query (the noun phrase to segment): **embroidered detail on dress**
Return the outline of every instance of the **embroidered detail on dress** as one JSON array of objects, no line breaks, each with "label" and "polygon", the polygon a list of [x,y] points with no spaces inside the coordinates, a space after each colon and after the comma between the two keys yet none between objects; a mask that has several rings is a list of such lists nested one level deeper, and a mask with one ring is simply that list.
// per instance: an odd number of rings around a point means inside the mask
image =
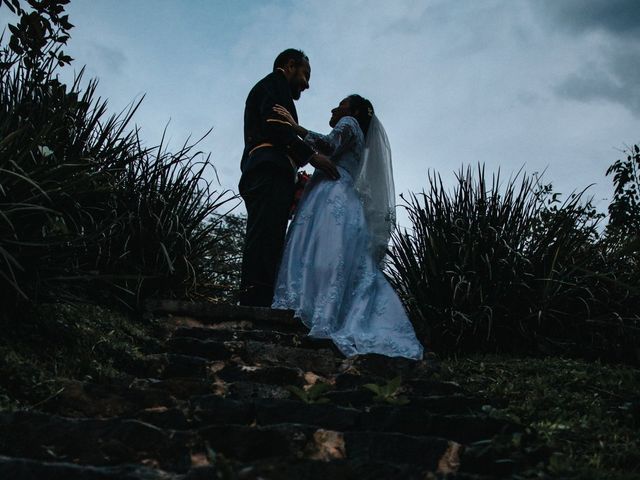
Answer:
[{"label": "embroidered detail on dress", "polygon": [[327,200],[327,204],[331,205],[330,210],[331,214],[336,221],[338,225],[342,225],[345,215],[346,209],[346,205],[344,199],[339,197],[334,197]]}]

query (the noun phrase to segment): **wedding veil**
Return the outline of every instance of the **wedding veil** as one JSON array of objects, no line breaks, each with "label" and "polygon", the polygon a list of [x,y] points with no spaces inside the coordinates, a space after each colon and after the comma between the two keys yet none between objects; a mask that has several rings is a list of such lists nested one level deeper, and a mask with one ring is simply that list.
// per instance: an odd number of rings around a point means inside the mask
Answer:
[{"label": "wedding veil", "polygon": [[375,113],[371,120],[366,138],[362,165],[355,181],[355,187],[362,201],[365,215],[371,239],[372,252],[376,261],[380,262],[384,258],[391,234],[395,226],[396,217],[395,206],[395,191],[393,178],[390,145],[384,128]]}]

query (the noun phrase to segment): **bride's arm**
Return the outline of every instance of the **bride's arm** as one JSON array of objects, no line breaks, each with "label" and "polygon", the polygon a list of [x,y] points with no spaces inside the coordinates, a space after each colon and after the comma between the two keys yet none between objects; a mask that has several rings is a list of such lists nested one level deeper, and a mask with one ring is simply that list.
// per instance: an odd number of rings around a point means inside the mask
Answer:
[{"label": "bride's arm", "polygon": [[297,123],[293,117],[287,109],[278,104],[273,107],[273,111],[281,116],[289,123],[290,123],[297,135],[303,138],[308,134],[308,130],[303,127]]},{"label": "bride's arm", "polygon": [[306,143],[319,152],[330,156],[338,154],[349,145],[354,137],[354,129],[359,128],[355,119],[349,116],[342,118],[329,134],[325,135],[308,130],[298,124],[287,110],[278,104],[273,107],[274,112],[282,116],[293,128],[295,132],[303,138]]},{"label": "bride's arm", "polygon": [[348,116],[341,118],[329,134],[325,135],[311,131],[310,130],[304,138],[305,143],[309,144],[314,148],[329,156],[336,156],[351,145],[355,137],[355,129],[359,129],[357,122],[353,117]]},{"label": "bride's arm", "polygon": [[326,155],[331,155],[333,152],[326,140],[326,136],[315,132],[310,131],[298,124],[288,110],[280,105],[276,104],[273,108],[273,111],[279,115],[289,123],[297,134],[304,139],[305,143],[311,146],[313,149]]}]

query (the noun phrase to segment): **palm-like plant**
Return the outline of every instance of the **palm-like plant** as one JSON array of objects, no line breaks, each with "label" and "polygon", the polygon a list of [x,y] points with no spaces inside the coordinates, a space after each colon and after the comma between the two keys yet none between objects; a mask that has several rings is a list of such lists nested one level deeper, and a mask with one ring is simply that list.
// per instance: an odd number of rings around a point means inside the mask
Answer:
[{"label": "palm-like plant", "polygon": [[479,166],[475,176],[470,168],[458,172],[456,185],[451,192],[446,190],[439,175],[429,174],[427,191],[411,195],[404,202],[413,229],[395,232],[390,250],[388,276],[405,302],[418,330],[427,343],[440,351],[520,349],[529,349],[543,336],[561,335],[564,329],[571,328],[569,319],[589,316],[592,300],[591,291],[582,279],[589,256],[590,240],[597,234],[596,226],[599,218],[590,205],[582,202],[583,193],[574,194],[562,204],[536,177],[519,173],[502,187],[499,173],[488,179],[483,167]]},{"label": "palm-like plant", "polygon": [[211,188],[212,167],[208,157],[187,141],[177,152],[170,153],[162,145],[148,149],[140,143],[137,129],[129,127],[139,102],[121,114],[108,116],[106,102],[96,96],[96,81],[91,81],[82,89],[82,71],[70,86],[60,83],[55,72],[61,63],[56,48],[44,48],[42,55],[24,54],[9,45],[0,48],[0,284],[5,308],[22,299],[61,298],[79,295],[112,298],[113,294],[130,304],[142,295],[157,293],[183,295],[192,289],[200,273],[193,265],[219,241],[208,218],[232,201],[234,195]]}]

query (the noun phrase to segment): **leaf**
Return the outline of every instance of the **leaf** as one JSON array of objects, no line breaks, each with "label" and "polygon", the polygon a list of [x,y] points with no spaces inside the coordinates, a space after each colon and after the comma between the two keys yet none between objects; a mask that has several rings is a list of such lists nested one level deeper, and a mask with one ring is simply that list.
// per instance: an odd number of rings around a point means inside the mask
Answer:
[{"label": "leaf", "polygon": [[307,392],[300,388],[292,385],[287,385],[286,389],[295,395],[301,400],[305,402],[308,402],[308,396]]},{"label": "leaf", "polygon": [[318,398],[328,391],[332,387],[326,383],[318,382],[307,389],[306,393],[307,393],[309,399],[314,400]]},{"label": "leaf", "polygon": [[0,6],[3,4],[7,6],[11,12],[15,14],[22,15],[24,11],[21,7],[20,2],[19,0],[0,0]]},{"label": "leaf", "polygon": [[11,12],[15,14],[16,13],[16,9],[15,8],[12,4],[7,1],[0,1],[0,7],[4,4],[8,7]]},{"label": "leaf", "polygon": [[361,386],[373,392],[374,394],[379,395],[381,391],[381,387],[375,384],[365,384]]},{"label": "leaf", "polygon": [[38,146],[38,150],[41,155],[46,158],[47,157],[51,156],[54,153],[49,147],[45,146]]},{"label": "leaf", "polygon": [[67,55],[62,52],[60,52],[60,54],[58,56],[59,63],[64,64],[68,64],[72,62],[73,60],[73,58]]},{"label": "leaf", "polygon": [[401,384],[401,378],[402,377],[398,376],[388,382],[388,387],[391,392],[394,393],[400,388]]},{"label": "leaf", "polygon": [[21,56],[24,52],[24,50],[20,44],[20,43],[17,37],[13,36],[12,36],[9,43],[9,46],[12,51]]},{"label": "leaf", "polygon": [[328,403],[330,400],[321,396],[332,387],[331,385],[324,383],[317,383],[305,390],[292,385],[287,386],[286,389],[292,393],[305,403],[310,404],[321,404]]},{"label": "leaf", "polygon": [[0,142],[0,148],[3,148],[9,144],[16,136],[24,131],[24,127],[14,131],[5,136]]}]

